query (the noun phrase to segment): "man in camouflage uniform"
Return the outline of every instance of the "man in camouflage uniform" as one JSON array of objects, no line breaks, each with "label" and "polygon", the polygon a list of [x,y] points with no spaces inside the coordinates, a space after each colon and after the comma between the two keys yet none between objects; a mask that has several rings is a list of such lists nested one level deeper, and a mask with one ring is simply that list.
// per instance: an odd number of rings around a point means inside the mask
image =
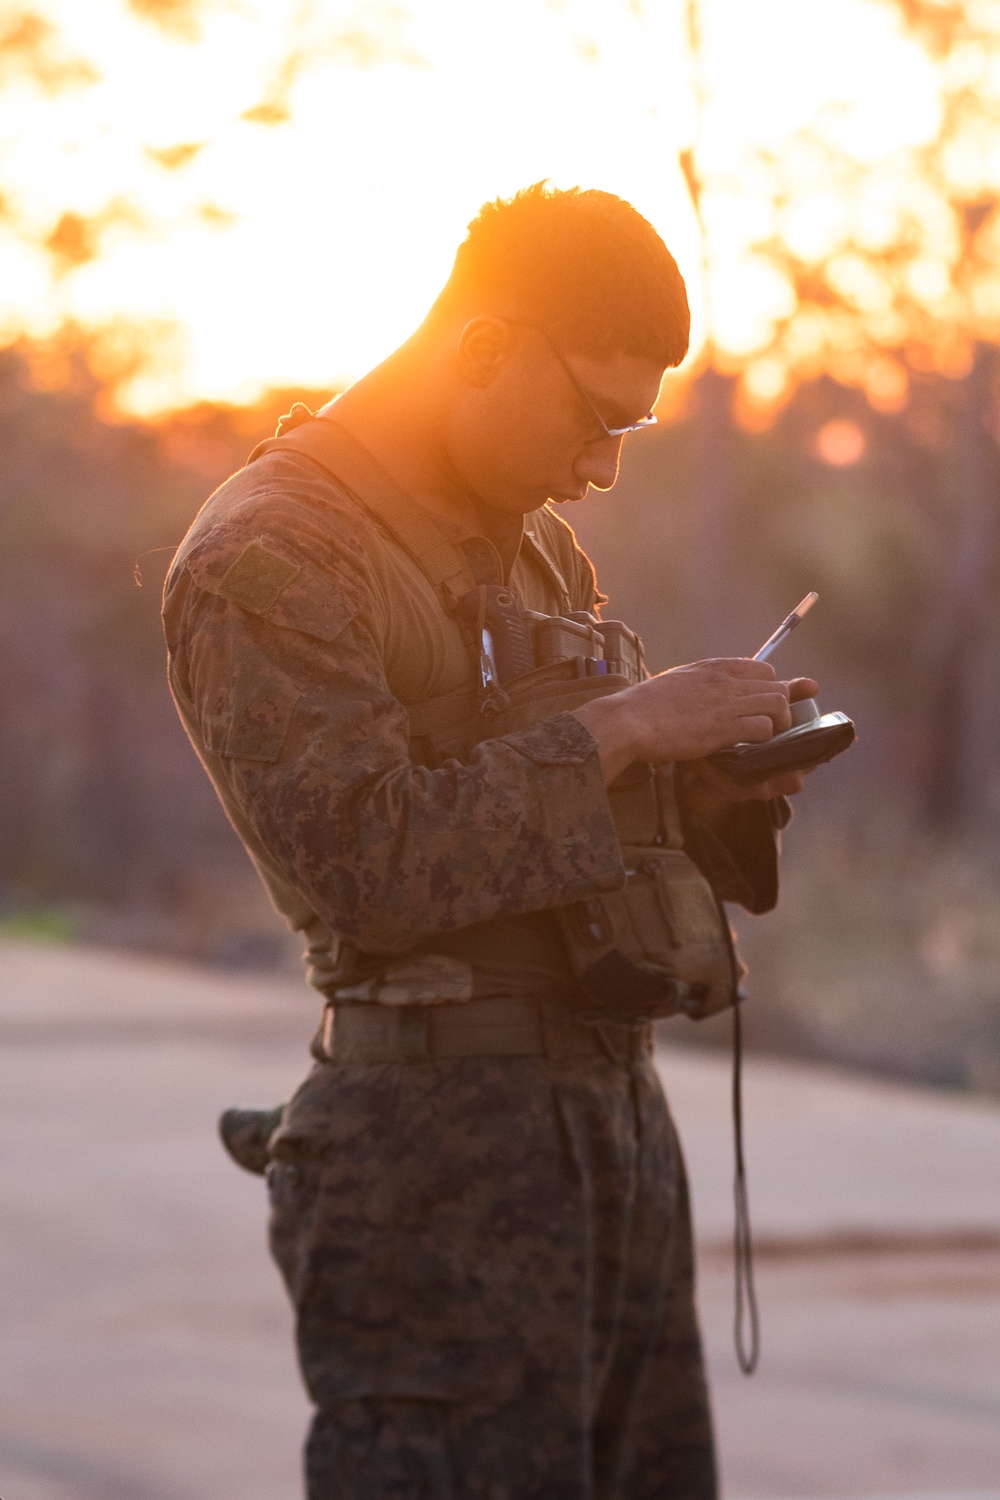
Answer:
[{"label": "man in camouflage uniform", "polygon": [[[789,727],[789,700],[816,685],[777,682],[770,666],[730,660],[679,668],[506,729],[481,627],[459,601],[511,596],[537,615],[596,621],[601,601],[589,562],[550,505],[614,484],[623,429],[646,424],[664,370],[684,357],[689,333],[684,283],[660,238],[632,208],[608,194],[535,188],[482,210],[428,319],[404,346],[321,414],[263,448],[210,498],[178,552],[167,583],[164,609],[172,688],[184,725],[277,907],[306,938],[312,981],[328,999],[311,1072],[282,1114],[267,1121],[272,1247],[296,1309],[299,1359],[316,1411],[305,1454],[309,1500],[428,1496],[436,1500],[708,1500],[717,1494],[711,1427],[694,1306],[691,1232],[683,1160],[650,1057],[649,1023],[621,1025],[628,1009],[581,1021],[581,986],[558,915],[630,881],[608,789],[631,766],[684,767],[678,840],[722,898],[764,911],[776,900],[775,844],[797,777],[743,794],[703,762],[713,750]],[[432,754],[419,736],[426,708],[487,690],[474,742],[463,755]],[[334,439],[335,458],[295,444],[299,432]]]}]

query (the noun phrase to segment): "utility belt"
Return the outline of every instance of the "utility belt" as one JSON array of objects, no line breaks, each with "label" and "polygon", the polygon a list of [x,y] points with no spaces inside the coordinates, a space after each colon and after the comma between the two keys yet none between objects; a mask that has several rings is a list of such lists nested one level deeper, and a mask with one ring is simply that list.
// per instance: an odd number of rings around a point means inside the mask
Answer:
[{"label": "utility belt", "polygon": [[627,1027],[611,1024],[599,1028],[581,1024],[561,1001],[537,1001],[520,998],[489,998],[458,1005],[327,1005],[312,1047],[313,1056],[324,1063],[361,1065],[392,1062],[407,1064],[438,1060],[489,1056],[544,1057],[554,1062],[606,1058],[625,1065],[651,1056],[652,1042],[650,1027]]}]

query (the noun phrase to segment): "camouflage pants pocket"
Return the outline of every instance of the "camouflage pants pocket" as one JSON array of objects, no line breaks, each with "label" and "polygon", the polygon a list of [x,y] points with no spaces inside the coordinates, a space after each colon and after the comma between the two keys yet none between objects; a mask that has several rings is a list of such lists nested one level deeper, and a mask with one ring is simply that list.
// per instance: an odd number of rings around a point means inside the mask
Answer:
[{"label": "camouflage pants pocket", "polygon": [[272,1245],[295,1304],[300,1365],[317,1413],[308,1449],[309,1500],[394,1500],[715,1500],[711,1425],[694,1307],[690,1225],[682,1160],[652,1064],[626,1069],[603,1059],[556,1066],[544,1060],[483,1058],[378,1067],[330,1067],[308,1080],[276,1135],[271,1173]]},{"label": "camouflage pants pocket", "polygon": [[266,1177],[270,1207],[269,1240],[272,1255],[281,1273],[293,1302],[297,1303],[301,1290],[302,1269],[301,1244],[301,1225],[310,1195],[315,1197],[317,1172],[309,1163],[290,1160],[271,1160],[267,1166]]},{"label": "camouflage pants pocket", "polygon": [[457,1500],[446,1428],[446,1415],[440,1403],[373,1398],[340,1402],[317,1412],[310,1429],[305,1456],[307,1500]]}]

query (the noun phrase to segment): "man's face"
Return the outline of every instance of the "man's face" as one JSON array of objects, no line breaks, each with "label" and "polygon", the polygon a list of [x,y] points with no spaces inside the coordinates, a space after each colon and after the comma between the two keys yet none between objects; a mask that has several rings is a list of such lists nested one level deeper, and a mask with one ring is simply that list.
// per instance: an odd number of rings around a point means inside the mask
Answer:
[{"label": "man's face", "polygon": [[641,420],[652,410],[664,371],[655,361],[619,352],[603,360],[557,348],[544,331],[531,325],[484,317],[471,320],[464,329],[458,351],[456,387],[445,427],[449,462],[464,486],[486,507],[518,515],[537,509],[548,499],[567,501],[582,499],[590,486],[606,491],[616,481],[622,437],[608,436],[603,427],[623,427]]}]

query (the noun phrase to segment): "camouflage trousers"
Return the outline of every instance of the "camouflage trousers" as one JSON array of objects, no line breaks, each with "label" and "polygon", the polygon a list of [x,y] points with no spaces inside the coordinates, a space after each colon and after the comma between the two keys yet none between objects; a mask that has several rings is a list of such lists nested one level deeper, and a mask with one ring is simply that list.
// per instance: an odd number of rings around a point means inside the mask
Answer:
[{"label": "camouflage trousers", "polygon": [[305,1383],[317,1410],[305,1451],[308,1500],[714,1500],[717,1488],[710,1415],[694,1303],[688,1188],[677,1138],[652,1063],[483,1057],[402,1063],[319,1065],[297,1091],[271,1144],[271,1244],[296,1310],[298,1352]]}]

